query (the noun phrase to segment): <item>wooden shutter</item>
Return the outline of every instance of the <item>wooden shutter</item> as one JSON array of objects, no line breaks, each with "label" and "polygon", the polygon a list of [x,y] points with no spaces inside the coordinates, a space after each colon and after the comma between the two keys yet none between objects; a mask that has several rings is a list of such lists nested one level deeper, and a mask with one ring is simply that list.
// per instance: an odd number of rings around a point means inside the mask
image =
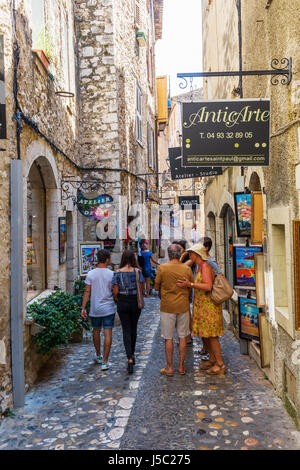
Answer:
[{"label": "wooden shutter", "polygon": [[141,22],[140,19],[141,21],[140,12],[140,0],[135,0],[135,25],[138,27],[140,27]]}]

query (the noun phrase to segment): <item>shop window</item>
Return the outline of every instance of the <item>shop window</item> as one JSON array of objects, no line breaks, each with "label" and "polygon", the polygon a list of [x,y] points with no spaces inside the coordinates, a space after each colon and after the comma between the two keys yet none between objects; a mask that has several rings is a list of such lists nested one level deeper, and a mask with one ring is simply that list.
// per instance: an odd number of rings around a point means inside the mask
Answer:
[{"label": "shop window", "polygon": [[31,0],[32,18],[32,45],[33,49],[45,49],[45,23],[44,16],[45,18],[44,5],[44,0]]},{"label": "shop window", "polygon": [[272,258],[273,273],[274,291],[275,308],[277,308],[283,316],[288,316],[288,296],[287,273],[286,244],[285,229],[285,225],[281,224],[272,224],[272,239],[273,243]]},{"label": "shop window", "polygon": [[34,163],[31,168],[27,182],[27,301],[28,301],[40,294],[46,287],[46,239],[45,235],[46,229],[45,225],[46,217],[46,194],[44,180],[38,164]]},{"label": "shop window", "polygon": [[138,142],[142,145],[143,145],[142,138],[142,93],[141,89],[137,83],[137,88],[136,101],[137,99],[136,108],[136,138]]}]

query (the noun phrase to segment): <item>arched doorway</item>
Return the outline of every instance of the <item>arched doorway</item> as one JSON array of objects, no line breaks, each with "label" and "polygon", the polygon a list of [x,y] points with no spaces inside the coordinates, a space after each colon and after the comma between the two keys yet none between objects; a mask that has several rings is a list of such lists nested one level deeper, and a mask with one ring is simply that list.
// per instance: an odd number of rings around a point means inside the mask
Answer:
[{"label": "arched doorway", "polygon": [[216,246],[217,248],[216,229],[216,220],[215,215],[211,212],[210,211],[207,217],[207,226],[206,233],[207,231],[207,236],[211,238],[212,242],[212,247],[210,253],[210,255],[216,258],[217,260],[217,251]]},{"label": "arched doorway", "polygon": [[257,173],[255,172],[254,171],[251,175],[249,183],[249,190],[252,191],[261,191],[261,186],[260,179]]},{"label": "arched doorway", "polygon": [[222,210],[221,217],[223,217],[224,241],[224,255],[225,275],[228,280],[233,287],[234,279],[233,273],[234,275],[233,252],[233,241],[235,238],[235,218],[234,213],[231,207],[227,203]]},{"label": "arched doorway", "polygon": [[56,180],[51,166],[47,158],[42,156],[35,159],[31,165],[28,174],[26,182],[27,186],[26,209],[27,216],[26,229],[26,260],[27,274],[26,281],[27,301],[32,299],[48,288],[53,288],[57,281],[58,275],[58,261],[54,263],[55,249],[58,257],[58,228],[57,224],[58,204],[57,189]]}]

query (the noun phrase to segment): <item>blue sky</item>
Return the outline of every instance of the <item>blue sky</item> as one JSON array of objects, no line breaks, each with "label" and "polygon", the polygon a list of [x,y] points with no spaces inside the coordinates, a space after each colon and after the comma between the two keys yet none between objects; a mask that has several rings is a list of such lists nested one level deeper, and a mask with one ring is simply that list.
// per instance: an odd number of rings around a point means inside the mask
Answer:
[{"label": "blue sky", "polygon": [[[157,41],[156,48],[156,75],[170,75],[171,79],[171,96],[190,91],[189,87],[184,90],[179,89],[180,80],[175,77],[178,72],[202,72],[202,32],[201,9],[201,0],[164,0],[163,24],[162,39]],[[194,89],[202,86],[202,79],[197,79],[193,85]]]}]

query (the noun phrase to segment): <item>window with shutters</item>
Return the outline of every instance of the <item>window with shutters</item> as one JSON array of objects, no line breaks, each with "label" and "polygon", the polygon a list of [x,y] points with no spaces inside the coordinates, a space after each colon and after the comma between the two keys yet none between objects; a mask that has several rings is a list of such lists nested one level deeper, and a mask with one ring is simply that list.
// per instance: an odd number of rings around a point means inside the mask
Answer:
[{"label": "window with shutters", "polygon": [[135,25],[138,29],[139,28],[141,23],[140,6],[140,0],[135,0]]},{"label": "window with shutters", "polygon": [[136,138],[140,145],[143,145],[142,138],[142,92],[140,87],[137,83],[136,103]]},{"label": "window with shutters", "polygon": [[156,170],[156,146],[155,131],[154,131],[150,122],[148,122],[147,125],[147,143],[148,163],[148,167],[154,170]]}]

